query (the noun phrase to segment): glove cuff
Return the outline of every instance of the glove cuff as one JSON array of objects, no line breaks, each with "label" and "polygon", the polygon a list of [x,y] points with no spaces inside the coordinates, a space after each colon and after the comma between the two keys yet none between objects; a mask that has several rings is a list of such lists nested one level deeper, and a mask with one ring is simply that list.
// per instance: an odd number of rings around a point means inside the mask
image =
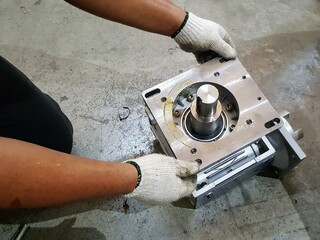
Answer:
[{"label": "glove cuff", "polygon": [[173,34],[172,33],[171,38],[173,38],[173,39],[179,34],[186,24],[189,18],[189,12],[186,11],[186,14],[184,19],[181,25],[177,31]]},{"label": "glove cuff", "polygon": [[197,37],[201,31],[202,33],[203,25],[203,19],[200,18],[193,14],[194,13],[189,12],[188,14],[188,18],[185,24],[182,28],[176,35],[177,36],[173,37],[176,42],[180,45],[185,45],[191,43],[195,43],[197,42],[197,38],[196,35]]},{"label": "glove cuff", "polygon": [[140,167],[135,161],[127,161],[124,163],[127,163],[133,165],[136,169],[138,173],[137,183],[135,187],[135,189],[139,186],[141,181],[142,175]]}]

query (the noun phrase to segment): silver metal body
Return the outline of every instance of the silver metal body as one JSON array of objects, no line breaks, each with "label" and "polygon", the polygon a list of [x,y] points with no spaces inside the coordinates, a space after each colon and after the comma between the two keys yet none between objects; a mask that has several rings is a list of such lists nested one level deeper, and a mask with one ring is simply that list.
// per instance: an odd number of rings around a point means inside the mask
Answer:
[{"label": "silver metal body", "polygon": [[304,153],[295,141],[302,137],[302,130],[294,132],[287,120],[289,114],[286,112],[279,114],[271,105],[238,59],[229,61],[216,58],[168,80],[143,92],[143,96],[146,106],[146,111],[150,121],[151,127],[166,154],[183,160],[201,162],[201,169],[197,175],[197,187],[190,199],[195,207],[201,206],[225,189],[238,181],[263,171],[267,171],[280,178],[306,157]]}]

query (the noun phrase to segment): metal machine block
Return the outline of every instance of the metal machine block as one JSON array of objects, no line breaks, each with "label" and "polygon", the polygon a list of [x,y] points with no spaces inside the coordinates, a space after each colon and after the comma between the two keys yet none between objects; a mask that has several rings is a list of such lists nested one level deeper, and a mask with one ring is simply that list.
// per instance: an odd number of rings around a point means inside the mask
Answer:
[{"label": "metal machine block", "polygon": [[166,154],[187,161],[196,161],[201,162],[201,168],[197,175],[197,188],[189,198],[195,207],[200,207],[224,190],[238,181],[267,170],[277,177],[281,177],[306,157],[296,141],[303,136],[301,130],[294,132],[287,120],[289,114],[285,112],[279,114],[271,105],[238,59],[229,61],[216,58],[157,85],[143,92],[143,96],[146,106],[146,112],[150,121],[151,128]]}]

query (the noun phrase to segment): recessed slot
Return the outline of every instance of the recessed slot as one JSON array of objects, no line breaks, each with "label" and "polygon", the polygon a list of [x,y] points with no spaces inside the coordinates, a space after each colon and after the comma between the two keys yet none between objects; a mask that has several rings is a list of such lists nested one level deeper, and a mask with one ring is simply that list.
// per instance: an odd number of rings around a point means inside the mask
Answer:
[{"label": "recessed slot", "polygon": [[149,92],[148,91],[145,95],[145,98],[149,98],[154,96],[155,95],[160,93],[162,91],[158,88],[157,88],[153,90]]},{"label": "recessed slot", "polygon": [[265,123],[265,127],[268,129],[272,127],[273,127],[281,122],[279,118],[275,118]]}]

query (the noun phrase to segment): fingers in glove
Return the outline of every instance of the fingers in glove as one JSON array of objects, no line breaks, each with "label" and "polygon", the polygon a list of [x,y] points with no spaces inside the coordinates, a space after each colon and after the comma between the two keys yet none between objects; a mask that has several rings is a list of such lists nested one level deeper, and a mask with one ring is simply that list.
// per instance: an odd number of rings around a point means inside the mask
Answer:
[{"label": "fingers in glove", "polygon": [[235,47],[235,45],[233,41],[229,36],[228,39],[225,39],[226,42],[229,43],[229,44],[233,49],[237,49]]},{"label": "fingers in glove", "polygon": [[[222,39],[219,39],[217,43],[218,44],[211,48],[212,51],[216,51],[219,55],[226,59],[235,59],[236,57],[236,50],[229,44]],[[215,47],[216,46],[218,47]]]},{"label": "fingers in glove", "polygon": [[220,55],[226,59],[232,59],[236,58],[236,53],[235,46],[231,38],[224,28],[222,27],[220,27],[219,34],[220,38],[217,43],[216,48],[210,50],[216,51],[219,55]]},{"label": "fingers in glove", "polygon": [[194,52],[194,54],[196,58],[197,62],[201,64],[213,59],[217,57],[219,57],[219,55],[217,53],[210,50],[209,51],[201,52]]},{"label": "fingers in glove", "polygon": [[219,31],[219,36],[227,43],[233,48],[235,49],[235,46],[231,38],[224,28],[220,27],[222,28]]},{"label": "fingers in glove", "polygon": [[177,200],[183,197],[189,196],[195,189],[196,187],[196,183],[191,180],[181,180],[182,182],[181,193],[178,199]]},{"label": "fingers in glove", "polygon": [[206,58],[203,56],[202,52],[194,52],[193,54],[195,55],[197,62],[201,64],[205,62]]},{"label": "fingers in glove", "polygon": [[199,171],[200,167],[200,164],[197,162],[191,162],[187,161],[177,160],[176,165],[177,163],[177,168],[176,175],[179,177],[187,177],[195,174]]},{"label": "fingers in glove", "polygon": [[163,198],[154,199],[153,202],[153,204],[164,204],[174,202],[184,197],[186,197],[190,195],[194,191],[196,187],[196,183],[190,180],[191,179],[186,180],[180,179],[179,178],[180,184],[177,185],[180,187],[176,188],[179,190],[173,193],[169,193],[167,192],[165,197]]}]

